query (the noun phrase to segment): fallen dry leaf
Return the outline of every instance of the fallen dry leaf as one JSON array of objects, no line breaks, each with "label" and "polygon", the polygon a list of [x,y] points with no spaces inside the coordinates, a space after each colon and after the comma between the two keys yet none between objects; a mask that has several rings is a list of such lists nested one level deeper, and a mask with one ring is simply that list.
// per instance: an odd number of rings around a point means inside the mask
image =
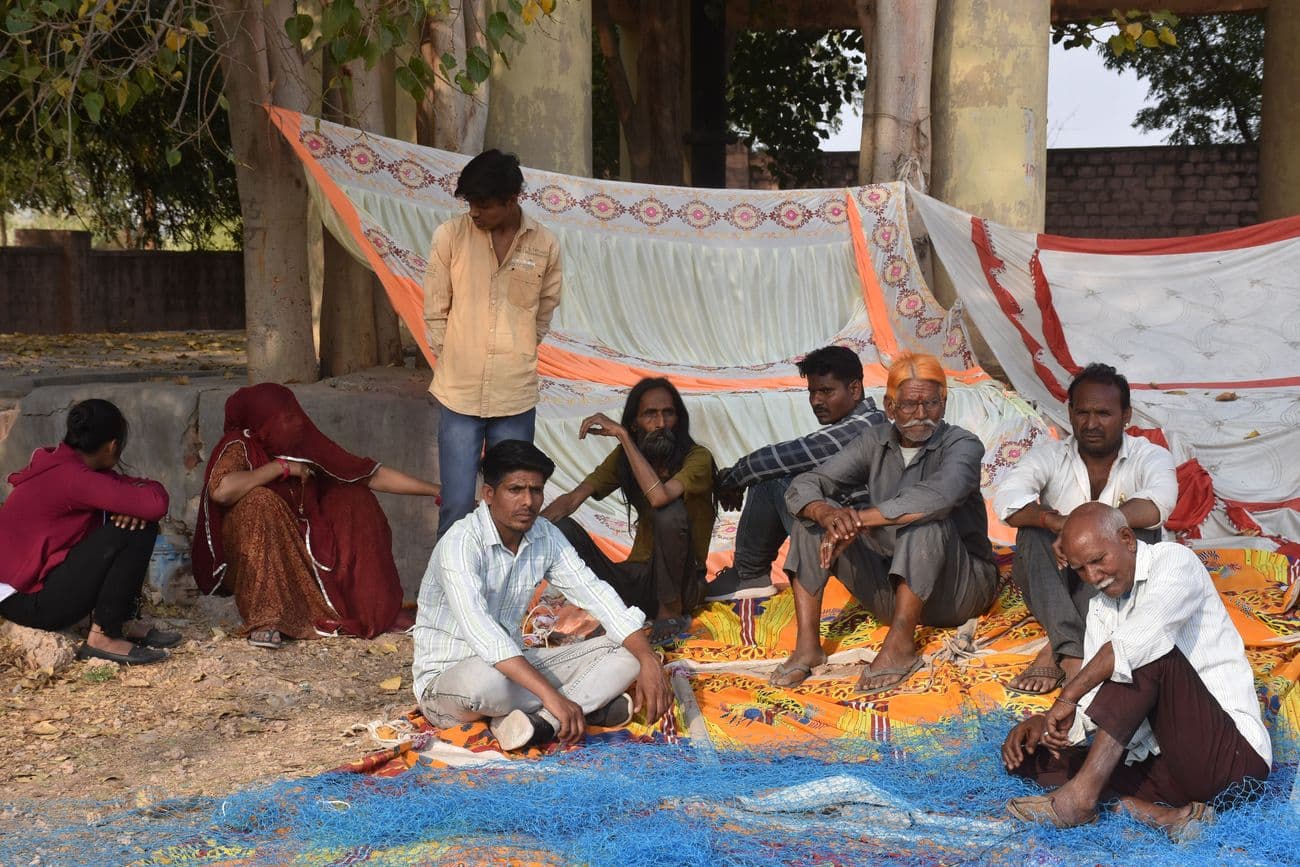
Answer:
[{"label": "fallen dry leaf", "polygon": [[1256,430],[1252,430],[1242,438],[1247,440],[1259,437],[1260,436],[1260,432]]},{"label": "fallen dry leaf", "polygon": [[42,736],[54,735],[59,734],[62,730],[47,720],[43,720],[28,728],[28,732],[35,735]]},{"label": "fallen dry leaf", "polygon": [[398,649],[396,645],[390,642],[383,642],[378,645],[378,650],[385,654],[391,654],[396,653]]},{"label": "fallen dry leaf", "polygon": [[395,692],[399,690],[401,686],[401,676],[395,676],[379,683],[379,688],[387,692]]},{"label": "fallen dry leaf", "polygon": [[1215,400],[1219,402],[1229,402],[1237,400],[1239,398],[1235,392],[1228,391],[1230,392],[1222,392],[1215,397]]},{"label": "fallen dry leaf", "polygon": [[121,682],[123,686],[135,688],[147,688],[152,686],[152,683],[143,677],[129,677],[123,679]]}]

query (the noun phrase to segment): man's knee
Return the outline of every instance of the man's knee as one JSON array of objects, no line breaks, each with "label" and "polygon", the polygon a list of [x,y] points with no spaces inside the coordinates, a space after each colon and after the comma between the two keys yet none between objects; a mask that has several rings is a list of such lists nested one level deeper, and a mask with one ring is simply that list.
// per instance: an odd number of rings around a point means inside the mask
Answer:
[{"label": "man's knee", "polygon": [[945,519],[916,524],[909,524],[898,529],[895,547],[896,551],[906,545],[916,546],[921,549],[941,553],[946,552],[947,544],[957,536],[954,522]]},{"label": "man's knee", "polygon": [[471,673],[452,673],[453,677],[442,677],[432,682],[419,704],[427,716],[450,718],[457,722],[466,722],[508,712],[511,704],[511,681],[494,667],[478,667]]},{"label": "man's knee", "polygon": [[610,641],[610,650],[605,660],[609,678],[621,685],[619,689],[624,689],[634,681],[640,672],[640,663],[632,653],[622,646],[615,645]]}]

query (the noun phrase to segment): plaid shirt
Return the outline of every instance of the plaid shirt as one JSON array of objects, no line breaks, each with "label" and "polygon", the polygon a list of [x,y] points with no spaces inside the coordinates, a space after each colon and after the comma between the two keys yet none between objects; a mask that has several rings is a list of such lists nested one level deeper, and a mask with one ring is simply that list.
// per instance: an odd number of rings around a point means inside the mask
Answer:
[{"label": "plaid shirt", "polygon": [[[747,488],[759,482],[774,478],[791,477],[815,468],[829,457],[837,453],[871,426],[886,422],[886,417],[877,408],[872,398],[867,397],[844,418],[823,428],[797,439],[765,446],[740,459],[735,465],[719,474],[718,487]],[[869,492],[864,488],[849,493],[845,498],[845,505],[861,504],[870,505]]]}]

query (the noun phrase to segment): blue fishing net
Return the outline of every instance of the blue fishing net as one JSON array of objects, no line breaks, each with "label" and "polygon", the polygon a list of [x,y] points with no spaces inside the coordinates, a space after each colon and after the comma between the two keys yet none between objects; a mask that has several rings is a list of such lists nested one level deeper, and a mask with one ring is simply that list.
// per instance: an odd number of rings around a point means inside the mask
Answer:
[{"label": "blue fishing net", "polygon": [[1292,800],[1295,750],[1287,743],[1277,750],[1282,763],[1267,783],[1242,787],[1221,797],[1219,818],[1196,839],[1178,845],[1121,813],[1104,811],[1096,824],[1065,831],[1019,824],[1004,813],[1007,799],[1039,790],[1032,784],[1004,773],[997,750],[1013,720],[1000,714],[974,715],[893,736],[889,743],[836,741],[817,757],[763,750],[717,752],[701,746],[598,741],[545,759],[458,770],[421,767],[390,780],[340,773],[283,781],[217,798],[164,799],[142,808],[80,802],[12,802],[0,811],[0,862],[5,864],[424,863],[479,863],[508,857],[535,863],[612,865],[901,864],[1294,864],[1300,854],[1300,803]]}]

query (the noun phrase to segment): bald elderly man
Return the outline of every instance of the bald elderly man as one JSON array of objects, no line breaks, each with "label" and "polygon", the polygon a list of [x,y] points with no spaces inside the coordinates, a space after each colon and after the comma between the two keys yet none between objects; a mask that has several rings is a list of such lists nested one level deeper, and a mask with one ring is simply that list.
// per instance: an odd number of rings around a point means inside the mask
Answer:
[{"label": "bald elderly man", "polygon": [[[884,409],[892,424],[873,426],[815,469],[794,478],[786,494],[786,505],[800,521],[794,525],[785,570],[790,573],[796,612],[797,635],[795,652],[771,675],[773,685],[796,686],[827,659],[820,642],[821,603],[826,582],[832,574],[889,629],[878,655],[859,676],[858,689],[870,695],[903,684],[922,664],[914,636],[918,625],[956,627],[988,610],[997,595],[997,572],[987,532],[987,514],[979,488],[984,445],[973,433],[944,421],[948,383],[941,364],[934,356],[905,354],[896,359],[888,371]],[[866,509],[840,505],[845,493],[868,489],[871,503]]]},{"label": "bald elderly man", "polygon": [[[1232,785],[1268,776],[1272,754],[1244,646],[1208,573],[1194,552],[1177,543],[1148,544],[1139,540],[1124,512],[1096,501],[1075,508],[1062,529],[1062,548],[1070,567],[1098,592],[1089,603],[1085,629],[1083,665],[1045,714],[1035,714],[1012,729],[1001,750],[1006,770],[1057,790],[1050,794],[1011,799],[1007,811],[1023,821],[1070,827],[1095,821],[1098,800],[1118,797],[1123,808],[1142,822],[1164,829],[1174,841],[1185,839],[1214,817],[1209,802]],[[1092,746],[1082,745],[1091,731]]]}]

